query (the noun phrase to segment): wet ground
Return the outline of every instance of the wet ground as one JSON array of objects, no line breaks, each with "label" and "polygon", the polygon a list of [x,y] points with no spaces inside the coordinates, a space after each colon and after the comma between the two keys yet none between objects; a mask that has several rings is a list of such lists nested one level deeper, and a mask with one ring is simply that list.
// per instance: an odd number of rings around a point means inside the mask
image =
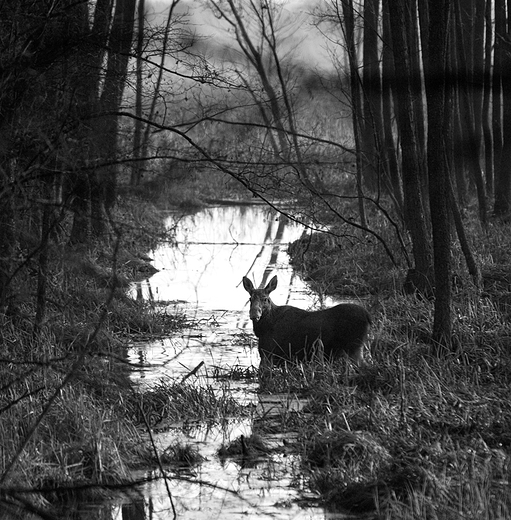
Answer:
[{"label": "wet ground", "polygon": [[[163,479],[158,472],[144,472],[136,476],[155,478],[144,486],[136,497],[124,503],[110,504],[106,516],[114,518],[210,520],[217,519],[309,519],[340,518],[329,515],[321,508],[308,505],[311,496],[301,473],[299,457],[282,449],[255,457],[250,464],[236,459],[221,459],[217,453],[220,446],[244,435],[250,436],[255,421],[268,418],[283,409],[289,411],[303,407],[305,403],[290,396],[267,396],[259,392],[257,379],[227,380],[217,376],[235,366],[244,369],[257,369],[259,358],[248,315],[248,296],[240,281],[246,275],[257,285],[277,274],[280,283],[272,297],[277,304],[289,303],[306,308],[318,303],[289,265],[286,251],[289,243],[301,236],[304,228],[261,206],[213,206],[193,215],[184,217],[170,216],[167,224],[174,229],[176,244],[163,244],[150,254],[159,273],[132,288],[132,297],[164,301],[169,313],[185,313],[193,326],[167,338],[133,344],[129,351],[129,360],[139,366],[132,374],[133,383],[147,389],[163,378],[174,378],[178,381],[200,366],[191,378],[197,384],[213,385],[218,392],[226,392],[252,412],[240,418],[233,417],[217,425],[196,424],[183,430],[182,425],[171,425],[153,436],[162,449],[179,441],[196,447],[204,461],[185,472],[168,471]],[[283,448],[282,434],[265,435],[264,444]]]}]

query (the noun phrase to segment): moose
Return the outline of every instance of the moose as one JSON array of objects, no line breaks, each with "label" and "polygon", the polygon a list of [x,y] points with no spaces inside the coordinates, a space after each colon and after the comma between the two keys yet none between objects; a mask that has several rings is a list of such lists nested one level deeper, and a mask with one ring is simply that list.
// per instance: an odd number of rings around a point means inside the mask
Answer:
[{"label": "moose", "polygon": [[321,344],[324,358],[334,360],[346,354],[359,366],[363,360],[363,348],[371,320],[369,313],[361,306],[350,303],[341,304],[323,310],[309,311],[288,305],[275,305],[268,295],[277,288],[278,279],[275,275],[264,288],[256,289],[253,284],[247,277],[243,277],[243,285],[250,296],[250,309],[249,316],[253,323],[253,330],[258,339],[258,349],[263,363],[278,364],[287,361],[304,361],[311,360],[316,352],[320,352]]}]

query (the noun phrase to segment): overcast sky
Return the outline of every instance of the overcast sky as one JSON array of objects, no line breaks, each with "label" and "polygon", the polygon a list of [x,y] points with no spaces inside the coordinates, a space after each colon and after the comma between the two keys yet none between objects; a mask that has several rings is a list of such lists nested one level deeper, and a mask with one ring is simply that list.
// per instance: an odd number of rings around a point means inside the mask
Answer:
[{"label": "overcast sky", "polygon": [[[311,68],[325,68],[330,61],[326,48],[327,44],[318,30],[312,23],[311,12],[314,6],[324,2],[320,0],[289,0],[284,2],[284,14],[288,14],[289,18],[295,20],[294,26],[285,42],[287,50],[292,50],[292,59],[296,60],[302,64]],[[197,35],[214,39],[215,45],[211,45],[211,50],[224,45],[229,46],[232,42],[231,38],[222,27],[222,22],[213,16],[210,10],[204,6],[205,0],[181,0],[175,12],[182,14],[188,12],[188,18]],[[154,21],[158,20],[165,21],[170,0],[147,0],[147,8]]]}]

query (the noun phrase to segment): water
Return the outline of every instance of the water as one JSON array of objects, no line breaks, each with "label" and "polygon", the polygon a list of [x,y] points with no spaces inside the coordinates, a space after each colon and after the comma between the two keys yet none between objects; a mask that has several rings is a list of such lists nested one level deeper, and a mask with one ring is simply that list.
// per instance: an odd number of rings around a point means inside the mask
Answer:
[{"label": "water", "polygon": [[[308,493],[300,471],[300,458],[290,453],[270,454],[246,468],[240,461],[219,459],[216,452],[222,444],[251,433],[253,420],[270,415],[280,409],[300,409],[304,403],[286,396],[265,396],[257,393],[257,380],[229,381],[228,386],[211,376],[234,366],[245,368],[257,367],[260,362],[255,340],[240,339],[240,333],[253,338],[251,322],[248,318],[248,296],[241,283],[243,276],[248,276],[257,285],[277,274],[279,283],[272,297],[277,304],[288,303],[307,308],[318,303],[301,280],[290,267],[286,251],[288,244],[301,236],[303,227],[262,206],[213,206],[187,217],[170,216],[166,225],[174,229],[176,245],[162,244],[151,255],[159,272],[149,279],[132,286],[132,297],[165,302],[170,312],[183,312],[195,325],[171,337],[135,344],[129,351],[129,360],[141,366],[132,373],[133,383],[147,389],[163,377],[179,380],[201,365],[191,379],[217,386],[219,391],[227,391],[242,405],[253,405],[253,417],[232,418],[220,425],[212,427],[201,424],[184,432],[178,427],[154,435],[160,449],[179,441],[196,446],[205,460],[188,474],[168,473],[166,479],[157,478],[144,486],[135,500],[110,506],[107,516],[115,519],[128,518],[166,519],[175,517],[188,520],[213,519],[262,519],[266,518],[312,520],[327,517],[327,513],[317,507],[302,507],[295,501]],[[268,445],[283,447],[282,435],[265,435],[264,442]]]},{"label": "water", "polygon": [[304,227],[261,205],[245,206],[223,206],[207,208],[196,214],[181,218],[174,216],[168,217],[167,226],[175,229],[176,245],[162,244],[151,255],[159,272],[147,280],[136,284],[132,290],[132,297],[169,302],[169,312],[185,313],[188,318],[197,324],[182,334],[135,346],[130,352],[130,360],[137,363],[143,360],[151,369],[134,372],[133,379],[140,383],[147,383],[170,373],[174,377],[184,376],[201,362],[205,362],[205,369],[237,366],[241,368],[258,367],[260,359],[254,342],[253,348],[247,348],[246,342],[239,344],[234,339],[242,333],[253,335],[248,313],[249,297],[242,285],[242,276],[248,276],[257,285],[268,282],[273,275],[278,275],[278,287],[272,294],[272,299],[279,304],[290,304],[305,308],[309,308],[320,303],[290,266],[287,251],[288,245],[302,235]]}]

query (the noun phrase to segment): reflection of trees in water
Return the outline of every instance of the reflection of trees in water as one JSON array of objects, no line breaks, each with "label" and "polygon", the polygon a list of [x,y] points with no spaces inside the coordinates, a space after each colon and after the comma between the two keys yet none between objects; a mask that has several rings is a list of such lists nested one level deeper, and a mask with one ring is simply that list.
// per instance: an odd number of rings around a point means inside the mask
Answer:
[{"label": "reflection of trees in water", "polygon": [[[151,517],[146,516],[145,502],[142,496],[141,498],[135,498],[130,502],[122,505],[122,520],[145,520]],[[150,503],[149,506],[149,510],[152,511],[151,503],[153,502],[149,499]]]},{"label": "reflection of trees in water", "polygon": [[[175,242],[161,244],[151,255],[155,260],[155,267],[160,271],[154,276],[133,286],[131,291],[132,297],[141,300],[181,301],[185,303],[200,302],[201,308],[243,310],[244,300],[240,295],[239,285],[243,276],[265,282],[278,270],[280,279],[279,298],[288,301],[298,296],[297,288],[303,285],[294,276],[285,256],[286,244],[300,236],[303,231],[302,227],[277,211],[256,205],[242,206],[225,206],[204,209],[193,215],[180,218],[176,230]],[[169,221],[166,225],[173,226],[175,222]],[[294,289],[289,289],[290,282]]]}]

